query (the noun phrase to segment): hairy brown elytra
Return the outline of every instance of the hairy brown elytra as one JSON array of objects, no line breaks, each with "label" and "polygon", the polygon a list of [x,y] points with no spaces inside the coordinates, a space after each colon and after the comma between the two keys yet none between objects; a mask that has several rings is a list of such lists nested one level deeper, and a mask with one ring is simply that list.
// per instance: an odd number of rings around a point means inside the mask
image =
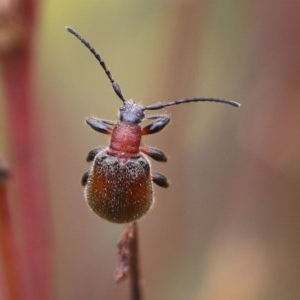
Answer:
[{"label": "hairy brown elytra", "polygon": [[[85,188],[85,198],[92,210],[101,217],[109,221],[117,223],[127,223],[138,219],[147,213],[153,203],[153,191],[152,182],[163,188],[168,187],[168,182],[166,177],[160,173],[151,171],[150,163],[145,154],[157,161],[166,162],[167,158],[163,152],[156,148],[141,145],[141,136],[156,133],[162,130],[170,122],[170,116],[163,114],[145,115],[145,110],[157,110],[165,107],[184,103],[205,101],[225,103],[237,107],[241,105],[237,102],[225,99],[206,97],[187,98],[168,102],[161,102],[143,107],[132,100],[126,100],[123,95],[120,86],[114,79],[106,65],[96,50],[72,28],[66,26],[66,30],[79,39],[90,51],[98,61],[109,79],[115,92],[123,103],[119,110],[119,120],[116,122],[89,117],[86,121],[89,126],[96,131],[104,134],[111,135],[110,146],[96,148],[90,151],[87,156],[87,161],[92,163],[92,167],[83,175],[82,184]],[[153,120],[150,124],[141,128],[140,123],[144,120]]]}]

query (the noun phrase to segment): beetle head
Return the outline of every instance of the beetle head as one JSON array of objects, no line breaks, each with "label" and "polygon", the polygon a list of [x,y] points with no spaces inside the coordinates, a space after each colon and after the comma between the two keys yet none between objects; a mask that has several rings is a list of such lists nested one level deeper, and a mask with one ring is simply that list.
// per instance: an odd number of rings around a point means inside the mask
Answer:
[{"label": "beetle head", "polygon": [[138,124],[144,119],[145,115],[143,111],[143,107],[142,106],[137,104],[132,100],[127,100],[129,101],[125,101],[123,106],[119,109],[119,115],[120,121],[124,122],[128,122],[136,124]]}]

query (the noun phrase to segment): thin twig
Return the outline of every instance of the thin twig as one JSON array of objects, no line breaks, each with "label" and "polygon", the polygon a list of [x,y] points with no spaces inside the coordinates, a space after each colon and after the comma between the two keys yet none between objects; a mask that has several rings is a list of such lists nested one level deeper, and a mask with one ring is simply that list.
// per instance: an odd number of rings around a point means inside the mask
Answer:
[{"label": "thin twig", "polygon": [[138,224],[135,222],[131,223],[132,229],[131,237],[129,245],[130,253],[129,258],[130,256],[130,267],[131,289],[131,299],[134,300],[141,300],[142,298],[141,278],[140,273],[139,252],[139,248],[138,241],[139,243],[138,234]]},{"label": "thin twig", "polygon": [[116,270],[114,276],[115,282],[119,283],[127,278],[129,271],[130,266],[129,257],[129,246],[130,232],[130,228],[128,224],[126,224],[120,240],[117,245],[118,249],[117,258],[117,265]]},{"label": "thin twig", "polygon": [[139,255],[138,224],[135,222],[125,225],[124,231],[120,240],[118,244],[118,261],[116,270],[115,275],[115,281],[120,282],[124,280],[129,274],[130,280],[131,300],[143,300],[141,282]]}]

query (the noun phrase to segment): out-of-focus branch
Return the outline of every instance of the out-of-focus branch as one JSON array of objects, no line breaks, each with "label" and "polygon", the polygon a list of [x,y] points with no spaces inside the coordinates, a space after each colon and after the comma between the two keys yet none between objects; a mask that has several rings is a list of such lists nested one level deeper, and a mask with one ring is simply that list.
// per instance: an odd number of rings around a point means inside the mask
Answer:
[{"label": "out-of-focus branch", "polygon": [[39,127],[35,104],[36,100],[34,96],[35,83],[34,72],[34,44],[36,28],[36,16],[38,1],[34,0],[13,1],[9,0],[0,2],[0,56],[1,72],[5,94],[6,118],[8,132],[7,136],[12,167],[14,171],[13,179],[16,189],[16,198],[14,210],[19,227],[21,242],[21,263],[18,267],[19,274],[22,279],[22,299],[30,300],[51,299],[50,284],[50,250],[48,204],[47,200],[43,169],[40,163],[41,146],[38,131]]},{"label": "out-of-focus branch", "polygon": [[6,287],[6,294],[9,300],[16,300],[20,299],[21,295],[20,274],[18,273],[19,255],[16,245],[15,235],[13,231],[12,224],[11,214],[9,210],[9,202],[7,192],[7,186],[8,180],[10,176],[10,172],[8,167],[5,161],[0,157],[0,246],[0,250],[2,258],[3,264],[3,271],[5,280],[4,284]]}]

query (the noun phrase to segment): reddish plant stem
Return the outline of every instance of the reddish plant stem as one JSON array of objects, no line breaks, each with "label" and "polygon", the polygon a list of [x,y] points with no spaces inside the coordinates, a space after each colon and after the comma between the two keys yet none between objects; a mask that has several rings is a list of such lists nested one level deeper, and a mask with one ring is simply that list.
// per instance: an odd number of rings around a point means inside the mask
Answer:
[{"label": "reddish plant stem", "polygon": [[26,279],[24,293],[31,300],[48,299],[49,285],[48,287],[50,245],[48,224],[49,218],[47,214],[48,207],[47,198],[45,194],[45,185],[43,181],[43,172],[41,166],[38,165],[39,157],[35,158],[35,140],[38,138],[32,124],[36,118],[34,114],[32,90],[31,63],[31,58],[30,53],[24,51],[13,59],[4,61],[3,66],[4,81],[7,93],[8,125],[10,136],[10,149],[13,162],[14,172],[14,179],[17,189],[17,202],[20,220],[19,219],[21,233],[23,240],[23,247],[22,251],[23,255],[22,264],[23,278]]},{"label": "reddish plant stem", "polygon": [[21,299],[21,291],[20,278],[18,272],[19,253],[18,253],[16,245],[16,241],[12,226],[12,222],[11,215],[9,208],[7,193],[7,183],[10,176],[8,168],[4,161],[0,157],[0,246],[1,244],[0,250],[2,258],[3,264],[3,271],[5,280],[4,284],[6,287],[6,293],[9,300],[16,300]]},{"label": "reddish plant stem", "polygon": [[8,132],[9,146],[16,190],[15,213],[17,218],[19,234],[21,238],[21,251],[22,255],[17,270],[22,278],[22,300],[42,300],[52,299],[51,295],[50,278],[51,251],[49,233],[49,223],[48,206],[43,169],[40,163],[40,139],[38,133],[39,126],[35,106],[36,100],[34,96],[34,58],[33,47],[35,28],[35,14],[38,1],[32,0],[9,1],[5,17],[6,35],[5,44],[0,45],[0,55],[1,69],[6,96],[5,98],[7,111],[6,116]]}]

